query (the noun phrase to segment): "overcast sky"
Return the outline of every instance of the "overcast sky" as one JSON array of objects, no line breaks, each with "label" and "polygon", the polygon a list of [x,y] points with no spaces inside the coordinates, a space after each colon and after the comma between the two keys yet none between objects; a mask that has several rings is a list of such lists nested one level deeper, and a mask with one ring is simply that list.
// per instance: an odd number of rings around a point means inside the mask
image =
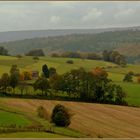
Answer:
[{"label": "overcast sky", "polygon": [[133,2],[127,2],[129,1],[121,2],[112,2],[114,1],[106,2],[101,1],[99,2],[77,2],[79,1],[73,2],[60,1],[54,2],[56,1],[50,2],[7,2],[1,1],[0,4],[0,31],[4,31],[25,30],[29,30],[50,29],[83,28],[101,28],[129,26],[139,26],[140,24],[140,2],[137,1]]}]

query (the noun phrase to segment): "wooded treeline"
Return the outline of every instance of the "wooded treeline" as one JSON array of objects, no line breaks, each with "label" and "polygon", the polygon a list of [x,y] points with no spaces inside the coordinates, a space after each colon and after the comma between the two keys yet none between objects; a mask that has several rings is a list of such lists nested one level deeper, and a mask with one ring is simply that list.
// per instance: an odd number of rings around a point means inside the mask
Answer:
[{"label": "wooded treeline", "polygon": [[[137,49],[132,49],[140,45],[140,40],[139,35],[140,37],[140,32],[139,28],[138,30],[129,29],[131,30],[113,31],[105,32],[94,34],[76,34],[60,36],[50,37],[39,38],[20,40],[22,41],[15,41],[11,42],[3,43],[0,44],[1,46],[5,46],[9,51],[10,54],[14,54],[15,55],[20,54],[24,54],[28,52],[30,51],[28,50],[39,49],[43,49],[45,52],[45,54],[49,54],[51,52],[56,52],[60,51],[65,52],[78,52],[76,51],[85,52],[102,52],[106,49],[110,51],[117,50],[124,55],[125,53],[125,56],[130,56],[130,49],[133,50],[133,56],[138,56],[140,53],[140,52],[137,52]],[[127,46],[131,46],[129,50]],[[120,50],[123,48],[123,51]]]},{"label": "wooded treeline", "polygon": [[[125,101],[126,94],[120,86],[113,83],[108,77],[108,76],[107,72],[103,69],[99,67],[96,68],[89,72],[85,71],[83,68],[77,69],[72,70],[61,75],[57,74],[56,69],[54,68],[50,68],[48,69],[47,65],[43,65],[42,68],[42,73],[38,79],[37,79],[32,83],[28,84],[28,78],[26,77],[30,76],[27,73],[25,74],[26,78],[22,76],[21,75],[16,65],[13,65],[10,71],[10,74],[6,73],[3,74],[0,80],[0,91],[6,95],[10,94],[10,96],[15,96],[16,94],[24,96],[26,94],[22,91],[26,90],[26,86],[28,86],[33,87],[34,91],[33,95],[31,96],[38,95],[39,90],[41,92],[40,96],[47,97],[52,96],[53,93],[58,96],[61,95],[60,97],[64,95],[65,96],[71,100],[76,100],[80,101],[93,102],[105,103],[118,104],[127,104]],[[21,91],[21,93],[15,93],[15,88],[17,88],[18,87]],[[9,88],[10,88],[14,89],[10,91]]]}]

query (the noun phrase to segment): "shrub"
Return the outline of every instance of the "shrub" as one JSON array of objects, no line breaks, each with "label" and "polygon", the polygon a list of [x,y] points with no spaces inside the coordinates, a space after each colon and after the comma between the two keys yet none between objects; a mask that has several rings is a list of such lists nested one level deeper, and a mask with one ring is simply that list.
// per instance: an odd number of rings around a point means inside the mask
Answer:
[{"label": "shrub", "polygon": [[123,81],[126,82],[133,82],[133,76],[131,72],[129,73],[127,73],[124,77]]},{"label": "shrub", "polygon": [[70,125],[71,121],[70,118],[71,120],[71,116],[67,109],[62,105],[59,104],[55,106],[53,110],[51,118],[53,123],[55,123],[55,125],[60,126],[66,127]]},{"label": "shrub", "polygon": [[46,109],[42,106],[39,106],[37,109],[37,115],[41,118],[43,118],[49,120],[50,118],[48,114]]},{"label": "shrub", "polygon": [[39,57],[35,56],[34,55],[33,59],[36,63],[39,59]]},{"label": "shrub", "polygon": [[65,63],[72,64],[74,63],[73,60],[69,60]]},{"label": "shrub", "polygon": [[19,54],[15,56],[18,58],[19,59],[23,58],[22,57],[22,55]]}]

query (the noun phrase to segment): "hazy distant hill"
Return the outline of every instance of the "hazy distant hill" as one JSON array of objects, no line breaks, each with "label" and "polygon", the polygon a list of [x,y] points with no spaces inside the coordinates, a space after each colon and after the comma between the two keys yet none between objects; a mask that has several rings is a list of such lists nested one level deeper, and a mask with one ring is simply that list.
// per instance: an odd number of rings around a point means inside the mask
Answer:
[{"label": "hazy distant hill", "polygon": [[133,29],[140,29],[139,25],[138,27],[134,27],[118,28],[110,28],[94,29],[62,29],[46,30],[39,30],[23,31],[14,31],[4,32],[0,32],[0,42],[14,41],[19,40],[29,39],[34,38],[38,38],[52,36],[68,35],[71,34],[85,34],[89,33],[93,34],[94,32],[94,34],[108,31],[124,30]]},{"label": "hazy distant hill", "polygon": [[39,30],[23,31],[16,31],[4,32],[0,32],[0,42],[14,41],[28,39],[36,38],[47,37],[58,36],[63,35],[78,34],[93,33],[91,34],[96,33],[98,33],[103,32],[107,30],[112,30],[110,29],[65,29],[61,30]]},{"label": "hazy distant hill", "polygon": [[[0,45],[4,46],[5,47],[9,50],[10,54],[23,54],[28,52],[29,50],[36,49],[40,48],[44,50],[46,54],[51,53],[49,52],[68,51],[72,51],[91,52],[100,52],[106,49],[107,50],[117,50],[129,58],[129,60],[133,60],[139,59],[140,53],[140,29],[138,28],[134,28],[132,29],[124,30],[106,31],[98,33],[92,33],[92,29],[91,32],[85,29],[85,33],[82,34],[82,30],[84,32],[82,29],[79,34],[75,33],[76,34],[65,35],[52,36],[46,37],[27,39],[15,41],[4,43],[0,43]],[[65,33],[63,31],[64,34],[69,31],[67,29]],[[73,33],[72,32],[72,30],[69,30],[70,32],[68,33]]]}]

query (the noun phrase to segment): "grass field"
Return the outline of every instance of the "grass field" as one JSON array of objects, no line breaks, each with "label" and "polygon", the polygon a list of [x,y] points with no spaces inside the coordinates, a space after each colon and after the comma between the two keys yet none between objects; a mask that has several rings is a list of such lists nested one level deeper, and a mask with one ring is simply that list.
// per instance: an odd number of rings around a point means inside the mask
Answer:
[{"label": "grass field", "polygon": [[[116,76],[118,79],[118,74],[119,76],[119,77],[125,75],[123,74],[130,72],[128,71],[132,71],[136,73],[139,73],[140,67],[139,65],[131,65],[129,64],[125,67],[120,67],[115,64],[108,62],[103,61],[80,59],[66,58],[62,58],[44,57],[40,57],[40,60],[38,61],[37,62],[32,59],[32,57],[24,57],[20,59],[16,58],[17,57],[4,56],[0,56],[0,75],[5,72],[9,72],[10,69],[13,64],[17,64],[21,71],[26,70],[37,70],[41,72],[43,63],[48,65],[48,67],[54,67],[58,70],[56,71],[61,74],[72,69],[76,69],[82,67],[84,67],[87,71],[91,70],[96,67],[106,67],[108,72],[109,70],[111,78]],[[67,64],[66,61],[68,60],[73,60],[74,62],[74,64]],[[109,67],[111,68],[108,68]]]},{"label": "grass field", "polygon": [[70,126],[71,129],[70,129],[65,130],[65,128],[61,128],[57,127],[55,129],[59,134],[63,132],[66,134],[74,135],[73,131],[70,132],[70,130],[73,129],[80,132],[84,133],[90,137],[100,137],[98,136],[105,137],[134,137],[140,137],[140,108],[130,107],[121,106],[109,105],[100,104],[82,103],[59,101],[38,100],[24,99],[12,99],[4,98],[0,99],[0,105],[11,108],[14,108],[14,110],[23,111],[21,112],[35,114],[36,109],[39,105],[43,105],[47,110],[50,114],[52,109],[56,104],[60,103],[64,105],[69,108],[69,109],[74,115],[72,118],[72,122]]},{"label": "grass field", "polygon": [[[50,130],[50,126],[52,128],[54,133],[39,132],[35,133],[31,132],[30,133],[24,132],[17,133],[17,136],[16,133],[0,134],[0,138],[3,137],[7,138],[10,137],[19,137],[23,138],[24,136],[25,138],[32,137],[30,138],[39,137],[44,138],[69,137],[74,137],[78,138],[87,137],[86,135],[81,132],[78,131],[71,128],[59,127],[55,126],[48,121],[49,120],[42,119],[37,116],[37,109],[38,105],[33,108],[32,109],[32,105],[30,103],[26,102],[27,100],[22,99],[21,102],[17,102],[17,100],[11,100],[4,98],[0,98],[0,128],[8,128],[8,126],[14,125],[15,127],[15,124],[17,129],[19,126],[23,128],[27,126],[29,127],[33,125],[42,125],[46,130]],[[51,114],[51,110],[50,109],[48,114]],[[15,105],[13,104],[18,103]],[[19,104],[21,105],[18,105]]]},{"label": "grass field", "polygon": [[136,73],[140,73],[140,65],[138,65],[128,64],[127,67],[120,67],[114,68],[116,67],[109,69],[109,71],[118,73],[123,74],[127,73],[131,71],[132,71]]},{"label": "grass field", "polygon": [[13,64],[17,64],[21,71],[24,70],[37,70],[41,72],[43,63],[48,65],[48,67],[54,67],[58,70],[56,71],[61,74],[67,71],[75,68],[76,69],[82,67],[83,67],[87,70],[89,70],[98,66],[105,67],[110,66],[114,66],[116,65],[108,62],[107,62],[92,60],[73,59],[70,59],[74,61],[74,64],[72,65],[66,63],[67,60],[69,60],[69,58],[60,58],[44,57],[40,57],[40,60],[37,62],[36,62],[31,58],[33,57],[24,57],[20,59],[19,59],[15,57],[4,56],[0,56],[0,69],[1,69],[0,73],[1,75],[4,71],[5,73],[5,68],[6,66],[8,72]]},{"label": "grass field", "polygon": [[16,133],[10,133],[4,134],[0,134],[0,138],[66,138],[67,136],[60,135],[58,134],[54,134],[42,132],[18,132]]},{"label": "grass field", "polygon": [[27,126],[31,124],[31,121],[26,118],[23,116],[19,114],[6,111],[0,110],[0,125],[10,125],[23,126]]},{"label": "grass field", "polygon": [[[139,65],[135,65],[129,64],[125,67],[120,67],[115,64],[108,62],[102,61],[81,59],[63,58],[44,57],[40,57],[40,60],[36,62],[31,58],[33,57],[24,57],[20,59],[16,58],[17,57],[4,56],[0,56],[0,75],[5,72],[9,72],[10,69],[13,64],[17,64],[21,71],[26,70],[37,70],[41,72],[43,63],[48,65],[48,67],[54,67],[58,70],[56,71],[61,74],[72,69],[76,69],[82,67],[84,67],[87,71],[91,70],[96,67],[104,67],[108,69],[106,70],[110,72],[110,77],[114,77],[113,81],[114,80],[117,78],[115,78],[116,76],[119,80],[120,76],[122,81],[122,76],[130,71],[132,71],[136,73],[139,73],[140,67]],[[66,63],[67,60],[73,60],[74,62],[75,63],[71,65]]]},{"label": "grass field", "polygon": [[[53,107],[58,103],[65,104],[74,115],[72,119],[72,123],[69,128],[64,128],[53,126],[53,128],[56,133],[57,134],[53,134],[41,132],[37,133],[29,132],[24,132],[5,134],[0,134],[0,137],[6,137],[4,138],[13,137],[19,137],[24,138],[29,137],[33,138],[34,137],[46,138],[77,137],[140,137],[140,108],[128,107],[111,105],[83,103],[55,101],[42,100],[20,99],[0,98],[0,124],[13,124],[13,121],[16,125],[20,125],[22,126],[31,124],[35,122],[41,124],[47,128],[51,125],[48,121],[44,120],[38,118],[36,114],[36,110],[38,106],[43,105],[47,110],[50,115]],[[65,62],[71,58],[62,58],[40,57],[40,61],[36,62],[30,57],[24,57],[20,59],[15,57],[5,56],[0,56],[0,75],[5,72],[9,72],[10,68],[13,64],[17,64],[21,71],[27,70],[29,71],[33,70],[37,70],[41,73],[42,65],[46,64],[50,67],[55,67],[58,73],[61,74],[68,71],[72,69],[76,69],[82,67],[89,71],[96,67],[105,67],[108,72],[109,78],[115,83],[121,85],[128,95],[126,99],[129,105],[133,105],[140,106],[140,84],[136,84],[136,77],[133,78],[135,82],[131,83],[126,83],[122,82],[124,76],[127,72],[132,71],[139,74],[140,69],[140,65],[130,65],[130,64],[123,68],[116,65],[112,63],[101,61],[92,60],[70,59],[74,61],[74,64],[68,64]],[[29,93],[33,94],[33,89],[29,89]],[[15,90],[19,92],[19,88]]]},{"label": "grass field", "polygon": [[129,104],[129,105],[133,105],[140,106],[140,85],[135,83],[129,83],[119,82],[115,82],[120,85],[121,85],[121,86],[127,94],[127,98],[126,99]]},{"label": "grass field", "polygon": [[[135,65],[129,64],[125,67],[121,67],[116,65],[116,64],[111,63],[102,61],[90,60],[77,59],[65,58],[60,58],[44,57],[40,57],[40,61],[36,62],[31,58],[33,57],[24,57],[20,59],[16,58],[17,57],[4,56],[0,56],[0,75],[5,72],[9,72],[10,68],[13,64],[17,64],[20,69],[20,71],[28,70],[29,71],[33,70],[37,70],[41,73],[43,63],[48,65],[48,67],[55,67],[58,73],[61,74],[65,72],[69,71],[72,69],[76,69],[82,67],[83,67],[88,71],[89,71],[96,67],[105,67],[108,72],[109,78],[113,80],[116,83],[122,86],[128,95],[127,98],[128,103],[132,105],[135,105],[140,106],[140,84],[138,84],[136,83],[137,79],[136,77],[133,78],[134,82],[135,83],[126,83],[122,82],[123,78],[124,78],[124,74],[129,73],[127,72],[132,71],[135,73],[139,73],[140,71],[140,67],[139,65]],[[74,64],[67,64],[66,61],[70,59],[74,61]],[[27,89],[29,90],[28,92],[32,94],[34,92],[33,89]],[[17,88],[17,92],[21,92],[18,90]]]}]

